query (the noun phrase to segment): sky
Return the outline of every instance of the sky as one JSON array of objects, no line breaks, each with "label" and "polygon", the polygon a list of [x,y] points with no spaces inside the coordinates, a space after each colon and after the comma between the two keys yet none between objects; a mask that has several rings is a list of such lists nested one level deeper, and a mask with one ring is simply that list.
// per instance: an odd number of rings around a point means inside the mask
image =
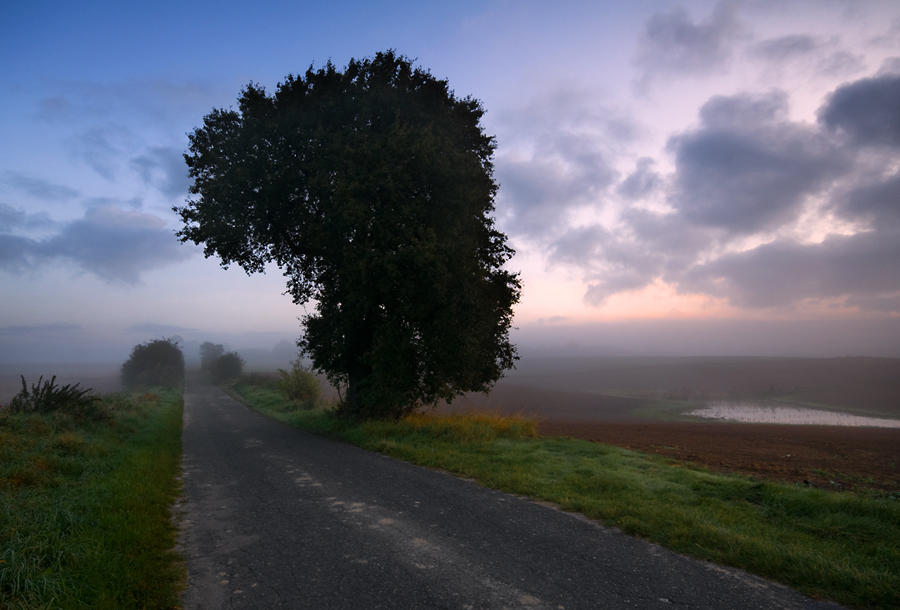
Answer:
[{"label": "sky", "polygon": [[183,158],[190,133],[212,109],[232,107],[251,80],[271,91],[288,75],[393,48],[450,85],[457,95],[482,100],[485,132],[496,136],[497,223],[517,252],[507,267],[520,272],[525,290],[515,316],[513,337],[525,351],[542,347],[558,353],[799,356],[900,356],[900,3],[869,0],[626,1],[332,2],[34,2],[0,4],[0,363],[122,361],[136,343],[176,335],[190,350],[206,339],[237,349],[292,351],[304,310],[285,295],[285,280],[275,266],[254,277],[204,257],[199,247],[176,240],[180,222],[172,207],[185,204],[190,184]]}]

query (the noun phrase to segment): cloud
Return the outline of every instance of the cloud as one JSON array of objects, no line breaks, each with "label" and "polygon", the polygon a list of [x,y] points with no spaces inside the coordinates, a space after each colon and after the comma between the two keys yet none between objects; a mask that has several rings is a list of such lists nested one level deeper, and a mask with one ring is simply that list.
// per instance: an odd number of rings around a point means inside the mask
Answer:
[{"label": "cloud", "polygon": [[651,16],[645,23],[635,62],[644,71],[638,82],[638,87],[643,90],[655,77],[671,75],[705,75],[721,71],[728,64],[733,52],[733,47],[743,29],[736,2],[719,2],[705,21],[695,22],[684,8],[679,7]]},{"label": "cloud", "polygon": [[187,258],[192,252],[178,243],[171,231],[165,228],[165,221],[154,215],[127,211],[111,206],[99,206],[88,209],[83,218],[66,224],[56,235],[40,241],[11,234],[0,234],[0,267],[10,272],[17,273],[35,269],[54,259],[65,260],[109,283],[137,284],[143,272],[178,262]]},{"label": "cloud", "polygon": [[780,91],[761,96],[744,95],[712,98],[700,109],[701,124],[698,129],[672,138],[667,147],[676,160],[675,185],[671,200],[675,208],[692,224],[719,228],[731,234],[747,234],[774,229],[795,219],[803,209],[806,198],[819,192],[848,168],[847,159],[816,128],[787,121],[787,96]]},{"label": "cloud", "polygon": [[73,199],[81,195],[78,190],[43,179],[12,171],[7,171],[5,174],[5,182],[14,188],[34,198],[46,201],[61,202]]},{"label": "cloud", "polygon": [[182,152],[174,147],[152,147],[145,154],[132,158],[131,165],[146,183],[152,185],[167,197],[175,198],[187,195],[191,181],[187,174],[187,167]]},{"label": "cloud", "polygon": [[885,145],[900,148],[900,75],[887,74],[879,77],[862,79],[842,86],[832,93],[826,104],[819,112],[819,121],[831,130],[844,133],[857,144],[866,146],[871,145]]},{"label": "cloud", "polygon": [[55,227],[58,224],[51,220],[48,214],[44,212],[40,212],[33,214],[28,214],[22,210],[14,208],[4,203],[0,203],[0,232],[21,229],[29,230],[36,229],[46,229]]},{"label": "cloud", "polygon": [[821,43],[811,36],[805,35],[788,35],[780,37],[761,41],[751,46],[749,50],[750,54],[769,62],[779,64],[800,57],[806,56],[820,48]]},{"label": "cloud", "polygon": [[626,199],[631,200],[647,199],[664,187],[664,180],[662,176],[652,169],[655,163],[653,159],[648,157],[644,157],[637,160],[635,171],[627,176],[619,185],[616,190],[619,195]]},{"label": "cloud", "polygon": [[818,244],[802,244],[787,240],[779,240],[745,252],[725,255],[709,263],[699,264],[680,277],[680,286],[683,290],[727,297],[731,303],[740,307],[760,308],[783,307],[808,299],[826,299],[852,295],[856,303],[862,303],[860,297],[871,298],[900,291],[900,244],[900,231],[872,231],[847,236],[834,234]]},{"label": "cloud", "polygon": [[71,140],[71,148],[73,157],[85,163],[101,176],[109,180],[114,180],[118,167],[118,162],[124,153],[110,142],[117,130],[104,127],[91,127]]},{"label": "cloud", "polygon": [[815,123],[792,121],[786,93],[778,92],[711,97],[700,109],[697,126],[670,138],[666,149],[675,165],[671,174],[660,175],[652,158],[639,159],[634,170],[604,191],[618,211],[614,220],[558,224],[544,243],[548,262],[581,269],[586,286],[585,302],[601,307],[614,294],[642,289],[661,280],[680,292],[724,300],[736,307],[752,309],[789,309],[804,303],[857,307],[864,310],[900,312],[900,159],[900,76],[885,74],[847,83],[824,100]]},{"label": "cloud", "polygon": [[497,155],[496,172],[501,185],[499,199],[507,216],[501,220],[505,229],[518,235],[541,241],[552,237],[579,208],[595,208],[602,203],[610,186],[618,180],[619,172],[612,164],[618,152],[640,137],[640,128],[627,113],[595,101],[594,96],[584,91],[561,87],[515,112],[508,112],[500,120],[502,148]]}]

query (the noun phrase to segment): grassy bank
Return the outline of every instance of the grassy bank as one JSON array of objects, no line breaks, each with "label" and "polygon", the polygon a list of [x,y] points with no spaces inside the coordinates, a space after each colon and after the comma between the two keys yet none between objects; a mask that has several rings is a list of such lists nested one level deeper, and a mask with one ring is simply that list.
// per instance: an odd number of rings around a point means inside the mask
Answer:
[{"label": "grassy bank", "polygon": [[324,410],[298,410],[269,388],[240,385],[235,388],[244,401],[265,414],[298,427],[414,463],[459,474],[487,486],[557,504],[562,509],[577,512],[685,554],[736,567],[786,584],[808,595],[860,608],[895,608],[900,606],[900,503],[717,474],[676,465],[667,460],[601,444],[562,438],[535,438],[533,421],[485,416],[458,416],[446,418],[419,415],[393,423],[353,423],[337,420]]},{"label": "grassy bank", "polygon": [[173,548],[178,537],[168,509],[179,492],[178,479],[180,473],[182,400],[180,392],[163,391],[144,395],[107,395],[97,406],[99,415],[83,422],[64,413],[42,414],[12,414],[0,412],[0,609],[165,609],[177,607],[185,572]]}]

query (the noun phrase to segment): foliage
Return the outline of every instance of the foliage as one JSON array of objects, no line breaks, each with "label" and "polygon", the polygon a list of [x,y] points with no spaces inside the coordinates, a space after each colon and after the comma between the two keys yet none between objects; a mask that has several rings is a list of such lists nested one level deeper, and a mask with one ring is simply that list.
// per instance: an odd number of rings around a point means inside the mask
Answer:
[{"label": "foliage", "polygon": [[585,441],[559,438],[534,438],[534,421],[481,414],[442,416],[416,414],[394,421],[347,421],[322,410],[294,411],[272,402],[271,397],[247,393],[243,399],[265,414],[304,429],[417,464],[469,477],[486,486],[555,504],[564,510],[580,513],[685,554],[736,567],[782,582],[816,598],[825,597],[856,608],[897,608],[900,595],[900,502],[760,481],[743,477],[718,474],[620,448]]},{"label": "foliage", "polygon": [[224,346],[220,344],[214,344],[210,342],[203,342],[199,348],[201,359],[201,370],[208,372],[215,360],[225,354]]},{"label": "foliage", "polygon": [[121,366],[121,378],[123,385],[127,388],[149,387],[153,386],[170,387],[178,387],[184,384],[184,356],[177,343],[171,339],[158,339],[134,346],[130,358]]},{"label": "foliage", "polygon": [[178,535],[169,510],[177,494],[181,460],[181,395],[168,389],[154,394],[116,394],[101,396],[99,405],[110,417],[103,421],[82,421],[61,410],[48,414],[0,411],[0,607],[5,610],[44,609],[167,609],[178,607],[185,569],[173,549]]},{"label": "foliage", "polygon": [[13,398],[8,406],[11,413],[36,413],[47,414],[57,412],[64,412],[79,420],[96,419],[102,419],[106,417],[105,411],[98,406],[99,398],[93,395],[91,388],[79,389],[80,383],[70,384],[60,387],[56,385],[55,375],[48,381],[43,381],[42,375],[36,384],[32,384],[30,392],[23,375],[21,376],[22,390]]},{"label": "foliage", "polygon": [[306,405],[310,408],[314,407],[321,397],[321,389],[319,381],[310,369],[302,364],[300,356],[291,362],[291,370],[278,369],[279,375],[277,382],[277,389],[281,395],[290,400]]},{"label": "foliage", "polygon": [[240,357],[237,352],[228,352],[218,357],[211,362],[209,369],[210,377],[217,383],[224,383],[237,381],[242,373],[245,362]]},{"label": "foliage", "polygon": [[218,256],[223,266],[238,264],[249,273],[260,272],[272,260],[284,270],[294,303],[316,302],[315,312],[302,318],[306,333],[298,345],[335,386],[348,389],[340,411],[346,416],[396,418],[423,403],[451,400],[467,391],[486,391],[518,359],[509,339],[513,305],[518,302],[521,288],[518,276],[502,268],[513,254],[491,216],[498,187],[492,178],[495,140],[484,133],[479,123],[484,111],[477,99],[456,97],[447,84],[390,50],[367,60],[351,60],[342,73],[330,63],[319,70],[287,78],[271,96],[252,82],[241,94],[238,111],[215,109],[190,136],[190,154],[185,155],[196,198],[176,210],[184,222],[179,238],[205,245],[205,256]]}]

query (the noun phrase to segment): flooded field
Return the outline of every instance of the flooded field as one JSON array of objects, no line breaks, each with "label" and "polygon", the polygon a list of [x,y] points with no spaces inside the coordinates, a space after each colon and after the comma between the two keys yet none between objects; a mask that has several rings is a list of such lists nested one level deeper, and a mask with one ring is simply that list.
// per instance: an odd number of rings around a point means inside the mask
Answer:
[{"label": "flooded field", "polygon": [[806,425],[857,426],[892,428],[900,428],[900,420],[859,416],[843,413],[799,407],[784,406],[755,402],[714,402],[703,408],[684,413],[690,416],[744,423],[764,423]]}]

